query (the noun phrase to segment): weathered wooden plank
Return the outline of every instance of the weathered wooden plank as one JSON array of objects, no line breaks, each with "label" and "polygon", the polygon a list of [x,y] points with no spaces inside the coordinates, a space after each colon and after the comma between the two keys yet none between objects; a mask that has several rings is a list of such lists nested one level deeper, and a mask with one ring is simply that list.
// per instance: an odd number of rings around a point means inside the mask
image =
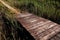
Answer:
[{"label": "weathered wooden plank", "polygon": [[52,36],[58,33],[59,31],[60,33],[60,25],[57,24],[53,22],[43,18],[39,17],[38,17],[32,14],[30,16],[29,13],[26,14],[27,15],[29,16],[25,16],[21,17],[22,15],[26,15],[25,14],[24,13],[20,16],[19,17],[18,19],[18,15],[16,15],[16,19],[23,25],[23,27],[27,29],[36,40],[46,40]]}]

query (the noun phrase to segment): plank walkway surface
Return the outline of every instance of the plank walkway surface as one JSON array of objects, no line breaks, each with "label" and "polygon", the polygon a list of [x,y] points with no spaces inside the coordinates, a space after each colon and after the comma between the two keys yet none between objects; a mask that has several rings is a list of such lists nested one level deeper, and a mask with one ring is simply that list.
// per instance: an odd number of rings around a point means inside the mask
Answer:
[{"label": "plank walkway surface", "polygon": [[60,40],[60,32],[58,33],[54,36],[53,36],[48,40]]},{"label": "plank walkway surface", "polygon": [[23,14],[18,14],[16,15],[16,19],[22,24],[24,28],[30,32],[33,37],[37,40],[47,40],[51,37],[55,35],[59,32],[60,32],[60,25],[57,24],[51,21],[37,16],[29,13],[21,13]]}]

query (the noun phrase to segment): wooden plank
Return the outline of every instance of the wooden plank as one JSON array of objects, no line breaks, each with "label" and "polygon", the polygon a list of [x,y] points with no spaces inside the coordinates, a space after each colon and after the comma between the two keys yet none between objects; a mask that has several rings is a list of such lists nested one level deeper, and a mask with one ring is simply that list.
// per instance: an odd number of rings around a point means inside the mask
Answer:
[{"label": "wooden plank", "polygon": [[[16,15],[16,19],[22,24],[25,29],[26,27],[26,31],[27,29],[36,40],[46,40],[57,33],[60,32],[60,25],[57,24],[53,22],[43,18],[35,16],[35,15],[32,14],[28,16],[18,18],[18,15]],[[25,14],[24,14],[23,14],[20,16],[25,15]],[[30,14],[28,13],[26,14],[26,15]]]}]

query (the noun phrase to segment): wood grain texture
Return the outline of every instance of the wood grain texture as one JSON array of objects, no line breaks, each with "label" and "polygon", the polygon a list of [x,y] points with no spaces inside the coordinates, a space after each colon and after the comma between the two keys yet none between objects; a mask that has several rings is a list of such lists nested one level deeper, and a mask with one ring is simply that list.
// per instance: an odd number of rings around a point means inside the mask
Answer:
[{"label": "wood grain texture", "polygon": [[51,21],[37,16],[29,13],[24,13],[26,14],[22,13],[21,17],[18,13],[18,15],[16,15],[16,19],[22,24],[24,28],[30,32],[33,37],[37,40],[47,40],[58,33],[59,31],[60,33],[60,25],[58,25],[58,24]]}]

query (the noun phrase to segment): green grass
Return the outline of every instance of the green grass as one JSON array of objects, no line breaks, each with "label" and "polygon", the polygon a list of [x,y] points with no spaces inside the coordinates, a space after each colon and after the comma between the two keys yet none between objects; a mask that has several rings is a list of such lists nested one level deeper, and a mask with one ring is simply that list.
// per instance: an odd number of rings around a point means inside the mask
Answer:
[{"label": "green grass", "polygon": [[41,16],[47,19],[49,19],[55,22],[56,21],[57,23],[57,20],[59,24],[60,22],[59,23],[60,19],[60,4],[59,0],[7,0],[7,1],[10,5],[15,7],[21,10],[25,11],[25,10],[29,12],[31,12],[39,16]]},{"label": "green grass", "polygon": [[[17,7],[15,8],[19,9],[23,11],[27,11],[31,13],[33,13],[39,16],[43,17],[47,19],[49,19],[55,22],[60,23],[59,20],[60,22],[60,4],[59,0],[4,0],[8,2],[7,3],[13,7]],[[0,10],[5,13],[7,14],[5,15],[9,14],[8,15],[12,13],[8,10],[7,9],[7,8],[0,3]],[[10,16],[12,16],[11,14]]]}]

